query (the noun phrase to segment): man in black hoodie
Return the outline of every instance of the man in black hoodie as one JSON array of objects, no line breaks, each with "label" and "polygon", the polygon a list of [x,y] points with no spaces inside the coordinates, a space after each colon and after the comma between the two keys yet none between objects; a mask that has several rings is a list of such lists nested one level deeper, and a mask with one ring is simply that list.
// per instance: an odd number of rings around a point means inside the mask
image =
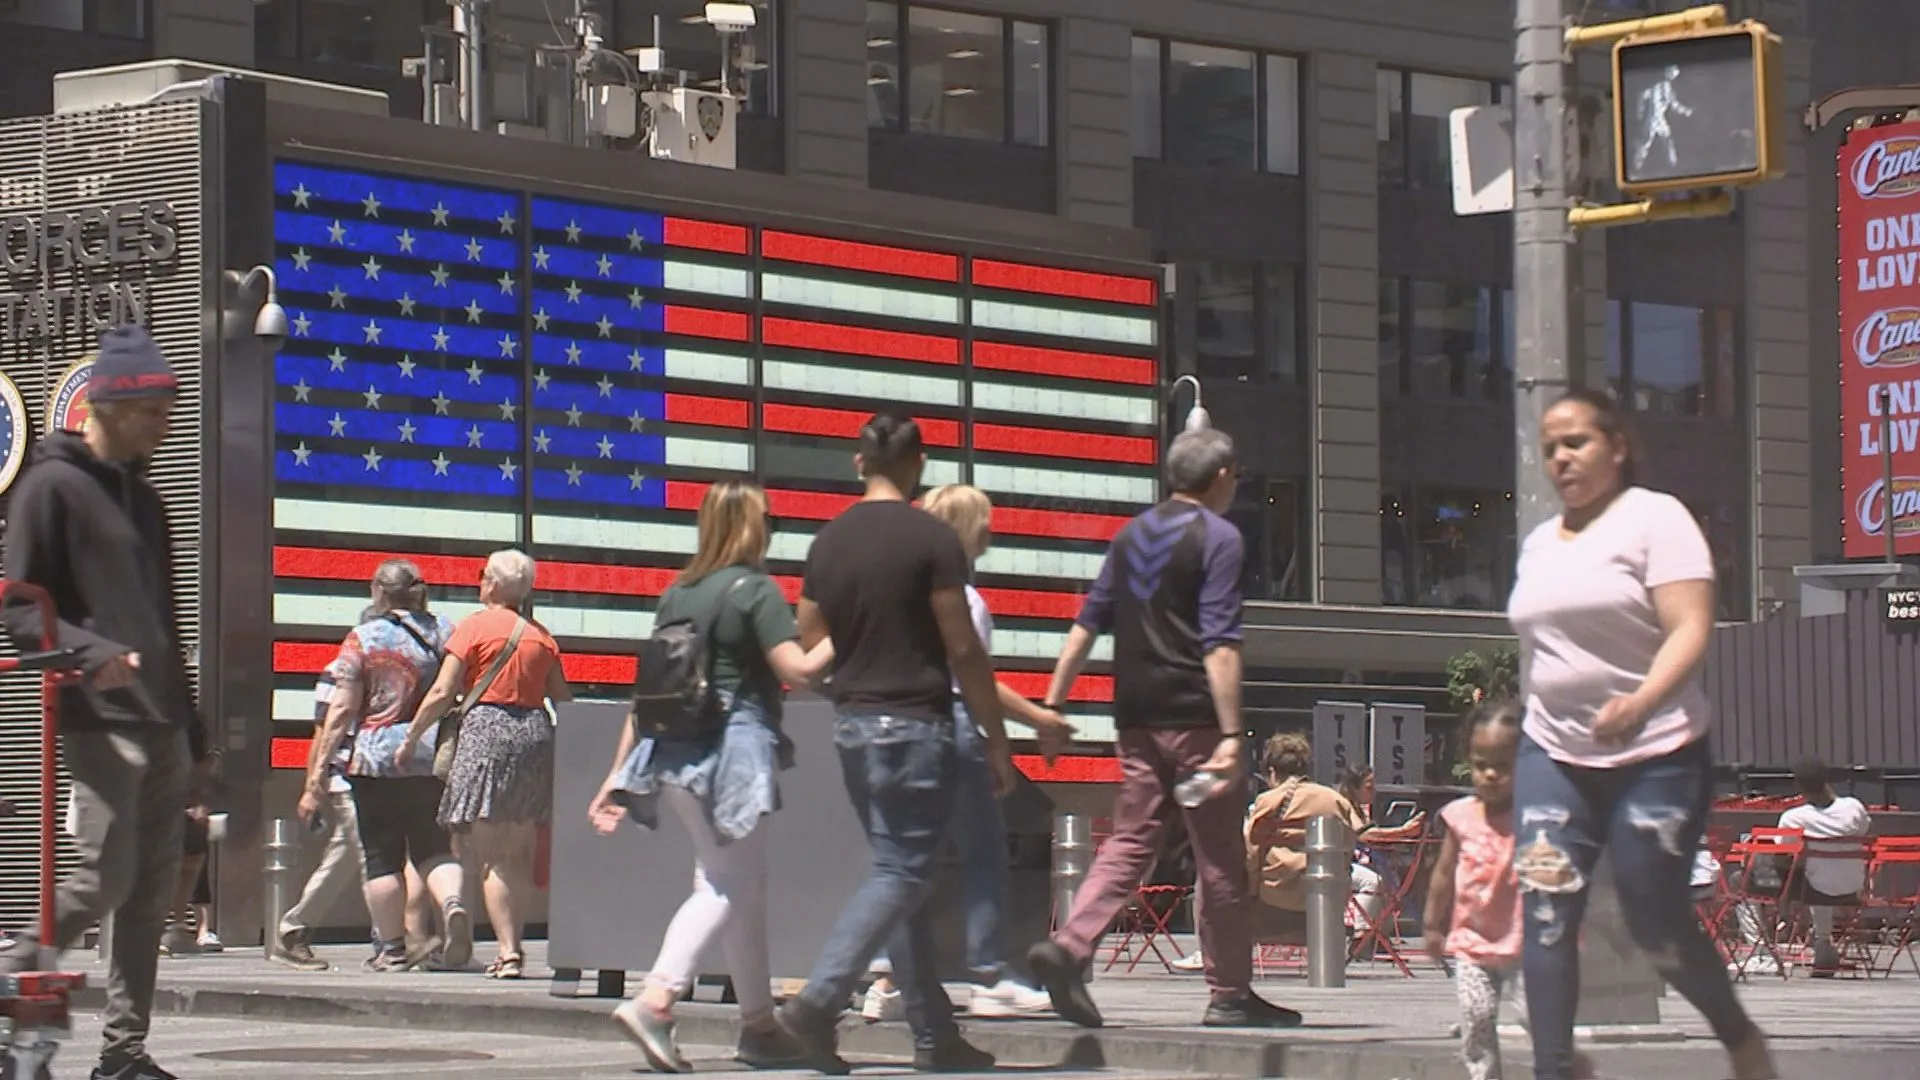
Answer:
[{"label": "man in black hoodie", "polygon": [[[138,327],[119,327],[103,337],[87,387],[91,417],[83,433],[55,432],[43,439],[11,496],[4,550],[4,575],[45,588],[55,601],[60,646],[77,650],[85,678],[60,692],[61,754],[71,775],[80,865],[57,887],[55,941],[39,943],[33,931],[0,956],[0,973],[34,968],[39,947],[62,952],[105,915],[114,916],[103,1053],[94,1080],[171,1080],[172,1074],[152,1063],[145,1048],[156,979],[159,946],[178,874],[186,810],[206,777],[207,743],[185,665],[173,603],[170,541],[163,502],[142,471],[167,434],[178,383],[152,338]],[[38,649],[43,629],[39,611],[21,596],[9,595],[0,616],[18,648]]]}]

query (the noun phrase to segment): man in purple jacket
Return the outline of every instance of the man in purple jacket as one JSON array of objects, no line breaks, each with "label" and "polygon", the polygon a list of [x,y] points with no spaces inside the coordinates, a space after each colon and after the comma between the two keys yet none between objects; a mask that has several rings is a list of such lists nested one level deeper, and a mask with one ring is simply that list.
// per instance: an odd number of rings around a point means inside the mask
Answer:
[{"label": "man in purple jacket", "polygon": [[[1233,442],[1226,434],[1205,428],[1177,436],[1166,457],[1172,497],[1134,518],[1118,534],[1062,650],[1047,694],[1046,707],[1060,710],[1098,635],[1114,633],[1115,722],[1124,779],[1113,809],[1113,826],[1059,931],[1031,949],[1027,960],[1063,1018],[1090,1028],[1103,1023],[1083,976],[1095,943],[1150,870],[1166,820],[1182,812],[1197,867],[1199,894],[1196,915],[1211,999],[1202,1024],[1212,1027],[1288,1028],[1301,1022],[1299,1013],[1269,1003],[1251,993],[1252,937],[1242,834],[1241,609],[1242,536],[1222,515],[1232,505],[1237,481]],[[1218,778],[1210,796],[1191,808],[1179,806],[1173,792],[1179,782],[1202,771]]]}]

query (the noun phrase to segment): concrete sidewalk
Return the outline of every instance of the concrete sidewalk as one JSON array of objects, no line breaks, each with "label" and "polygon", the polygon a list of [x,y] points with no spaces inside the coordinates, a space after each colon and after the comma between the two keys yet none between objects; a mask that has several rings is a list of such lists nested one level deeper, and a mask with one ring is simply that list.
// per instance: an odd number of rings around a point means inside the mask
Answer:
[{"label": "concrete sidewalk", "polygon": [[[1458,1018],[1452,981],[1429,967],[1410,979],[1379,965],[1355,967],[1344,990],[1309,990],[1298,973],[1276,973],[1258,986],[1262,994],[1306,1013],[1306,1027],[1283,1033],[1213,1031],[1197,1026],[1207,996],[1199,977],[1162,974],[1102,975],[1093,984],[1109,1026],[1087,1032],[1050,1018],[966,1022],[969,1038],[1013,1065],[1119,1069],[1150,1074],[1283,1077],[1308,1080],[1455,1080],[1463,1074],[1449,1030]],[[163,961],[159,1012],[196,1016],[471,1032],[510,1031],[525,1035],[602,1040],[619,1038],[606,1016],[614,1001],[590,998],[561,999],[550,996],[541,943],[530,943],[527,981],[498,983],[473,972],[374,975],[359,969],[365,946],[319,949],[335,970],[302,974],[265,961],[257,948]],[[1909,973],[1885,981],[1758,979],[1742,986],[1743,999],[1775,1042],[1786,1075],[1845,1080],[1888,1077],[1886,1050],[1920,1051],[1920,1034],[1903,1021],[1920,1003],[1920,980]],[[1721,1080],[1725,1059],[1692,1008],[1671,994],[1662,1004],[1665,1027],[1650,1032],[1614,1031],[1594,1051],[1607,1077],[1658,1077],[1662,1080]],[[843,1049],[853,1058],[897,1059],[911,1052],[902,1024],[865,1025],[855,1017],[843,1024]],[[733,1007],[694,1002],[681,1009],[681,1039],[688,1044],[730,1046],[738,1034]],[[75,953],[78,967],[105,978],[92,953]],[[1508,1039],[1513,1064],[1527,1060],[1524,1036]],[[95,988],[81,1002],[96,1009],[101,996]],[[956,1004],[964,1005],[965,987],[953,987]],[[1509,1065],[1509,1079],[1529,1073]]]}]

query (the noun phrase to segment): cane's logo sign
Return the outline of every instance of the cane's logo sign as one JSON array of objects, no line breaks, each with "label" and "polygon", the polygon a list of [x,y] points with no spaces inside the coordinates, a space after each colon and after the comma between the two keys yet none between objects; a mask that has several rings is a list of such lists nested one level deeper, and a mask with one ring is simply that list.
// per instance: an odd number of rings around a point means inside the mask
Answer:
[{"label": "cane's logo sign", "polygon": [[[1903,476],[1893,479],[1893,501],[1894,531],[1896,536],[1920,535],[1920,477]],[[1876,480],[1857,498],[1854,510],[1856,520],[1865,536],[1880,536],[1885,525],[1886,511],[1885,480]]]},{"label": "cane's logo sign", "polygon": [[4,494],[17,478],[25,461],[28,432],[30,426],[24,400],[15,383],[4,374],[0,374],[0,494]]},{"label": "cane's logo sign", "polygon": [[1880,139],[1865,149],[1855,161],[1850,174],[1856,194],[1863,199],[1897,198],[1920,191],[1920,135],[1902,135]]},{"label": "cane's logo sign", "polygon": [[1854,352],[1863,368],[1890,369],[1920,363],[1920,308],[1903,308],[1880,309],[1863,319],[1853,334]]},{"label": "cane's logo sign", "polygon": [[47,428],[49,434],[61,431],[84,433],[90,418],[90,408],[87,397],[87,388],[92,375],[93,359],[89,357],[69,368],[56,383],[49,397]]}]

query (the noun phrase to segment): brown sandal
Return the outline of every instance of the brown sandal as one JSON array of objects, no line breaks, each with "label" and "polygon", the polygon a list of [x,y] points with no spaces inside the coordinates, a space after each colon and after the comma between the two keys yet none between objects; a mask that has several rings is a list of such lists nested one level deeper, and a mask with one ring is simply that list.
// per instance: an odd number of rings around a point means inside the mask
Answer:
[{"label": "brown sandal", "polygon": [[523,977],[524,957],[518,954],[510,954],[498,957],[487,966],[485,973],[489,978],[503,980],[517,980]]}]

